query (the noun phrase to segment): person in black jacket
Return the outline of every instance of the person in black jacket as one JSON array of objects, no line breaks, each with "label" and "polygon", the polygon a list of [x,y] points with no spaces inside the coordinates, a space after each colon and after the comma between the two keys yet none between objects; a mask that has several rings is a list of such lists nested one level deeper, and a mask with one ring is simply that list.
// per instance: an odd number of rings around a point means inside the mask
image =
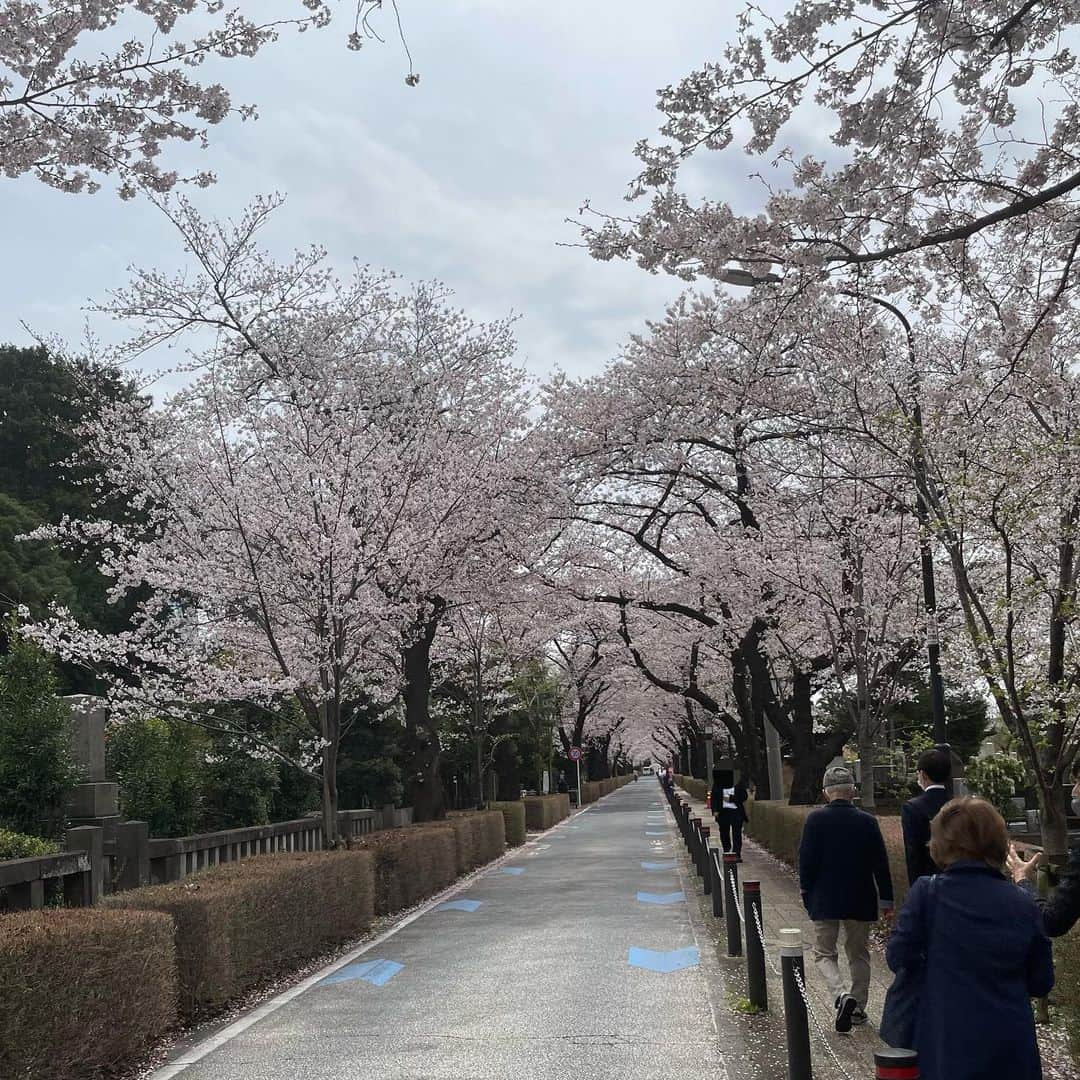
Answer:
[{"label": "person in black jacket", "polygon": [[[1015,882],[1031,893],[1042,908],[1043,922],[1048,937],[1059,937],[1068,932],[1080,919],[1080,845],[1071,850],[1068,861],[1057,886],[1049,900],[1036,895],[1033,881],[1043,857],[1038,854],[1025,861],[1017,855],[1015,848],[1011,849],[1008,866]],[[1080,760],[1074,770],[1075,784],[1072,791],[1072,810],[1074,815],[1080,816]]]},{"label": "person in black jacket", "polygon": [[740,782],[736,783],[733,770],[727,769],[714,769],[711,796],[711,808],[718,824],[722,848],[725,853],[733,852],[741,863],[742,839],[743,825],[748,819],[745,807],[748,796],[747,788]]},{"label": "person in black jacket", "polygon": [[[865,1023],[870,980],[869,932],[881,914],[892,915],[894,896],[887,852],[877,819],[853,806],[854,778],[847,766],[833,765],[825,771],[824,792],[829,804],[810,813],[805,822],[798,853],[800,888],[804,904],[815,927],[814,962],[833,995],[836,1012],[835,1027],[838,1032],[849,1033],[853,1025]],[[851,982],[845,986],[839,969],[837,945],[842,927]]]},{"label": "person in black jacket", "polygon": [[920,877],[936,874],[939,868],[933,863],[928,847],[931,836],[931,822],[950,797],[946,785],[951,773],[950,755],[944,750],[933,749],[922,753],[917,762],[917,780],[923,792],[901,806],[901,819],[909,884],[913,884]]}]

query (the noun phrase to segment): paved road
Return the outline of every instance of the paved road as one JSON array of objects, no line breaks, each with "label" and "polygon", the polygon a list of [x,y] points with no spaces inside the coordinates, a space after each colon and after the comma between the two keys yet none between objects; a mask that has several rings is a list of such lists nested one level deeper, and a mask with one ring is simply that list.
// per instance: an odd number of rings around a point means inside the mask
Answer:
[{"label": "paved road", "polygon": [[157,1075],[158,1080],[417,1080],[477,1080],[490,1078],[604,1080],[608,1078],[727,1080],[709,989],[711,956],[704,940],[699,963],[694,955],[698,942],[675,855],[673,824],[654,781],[645,778],[614,793],[476,877],[453,897],[452,907],[434,907],[286,1002],[233,1026],[209,1052],[197,1045]]}]

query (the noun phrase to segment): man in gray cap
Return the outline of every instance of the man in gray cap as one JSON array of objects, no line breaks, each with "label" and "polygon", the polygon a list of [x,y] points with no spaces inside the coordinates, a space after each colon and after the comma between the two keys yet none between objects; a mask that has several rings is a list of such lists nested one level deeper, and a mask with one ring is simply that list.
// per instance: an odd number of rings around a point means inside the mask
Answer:
[{"label": "man in gray cap", "polygon": [[[854,778],[847,766],[838,763],[825,770],[824,793],[829,805],[813,811],[806,819],[799,848],[799,877],[803,902],[815,928],[813,958],[834,999],[836,1011],[836,1031],[849,1034],[853,1025],[865,1024],[870,979],[869,932],[881,914],[890,917],[893,907],[893,889],[887,853],[877,819],[853,806]],[[844,943],[851,983],[844,984],[838,961],[838,943],[841,926],[844,931]]]}]

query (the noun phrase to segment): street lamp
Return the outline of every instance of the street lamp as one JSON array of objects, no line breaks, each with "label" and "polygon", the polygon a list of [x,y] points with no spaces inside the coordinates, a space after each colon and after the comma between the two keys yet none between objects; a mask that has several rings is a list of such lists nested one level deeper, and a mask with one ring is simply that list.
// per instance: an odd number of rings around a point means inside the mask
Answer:
[{"label": "street lamp", "polygon": [[711,715],[707,714],[703,720],[703,731],[705,742],[706,772],[706,783],[712,783],[714,750],[713,741],[713,720]]}]

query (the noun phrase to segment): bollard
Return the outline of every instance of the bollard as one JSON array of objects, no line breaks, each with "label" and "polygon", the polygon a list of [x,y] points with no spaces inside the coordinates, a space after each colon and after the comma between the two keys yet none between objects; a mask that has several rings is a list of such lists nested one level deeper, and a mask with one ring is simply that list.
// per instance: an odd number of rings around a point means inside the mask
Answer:
[{"label": "bollard", "polygon": [[737,906],[738,886],[736,854],[724,852],[723,865],[725,909],[727,913],[727,934],[728,956],[735,957],[742,955],[742,942],[741,927]]},{"label": "bollard", "polygon": [[809,1028],[806,1002],[799,988],[799,981],[805,986],[801,932],[797,929],[783,929],[779,931],[785,1021],[788,1055],[788,1080],[812,1080],[812,1073]]},{"label": "bollard", "polygon": [[698,863],[698,875],[702,878],[704,894],[710,896],[711,888],[711,877],[709,867],[709,848],[710,826],[702,824],[700,828],[701,836],[701,845]]},{"label": "bollard", "polygon": [[714,917],[720,919],[724,917],[723,899],[724,895],[723,885],[722,853],[718,847],[710,846],[708,854],[709,858],[712,902],[712,912]]},{"label": "bollard", "polygon": [[690,853],[696,872],[699,872],[700,864],[701,832],[701,820],[695,817],[692,822],[692,843]]},{"label": "bollard", "polygon": [[758,928],[763,926],[761,889],[759,881],[744,881],[743,886],[743,905],[746,921],[746,944],[748,997],[751,1003],[764,1011],[768,1009],[764,943]]},{"label": "bollard", "polygon": [[874,1059],[876,1080],[919,1080],[921,1074],[919,1069],[917,1052],[906,1049],[885,1048],[875,1052]]}]

